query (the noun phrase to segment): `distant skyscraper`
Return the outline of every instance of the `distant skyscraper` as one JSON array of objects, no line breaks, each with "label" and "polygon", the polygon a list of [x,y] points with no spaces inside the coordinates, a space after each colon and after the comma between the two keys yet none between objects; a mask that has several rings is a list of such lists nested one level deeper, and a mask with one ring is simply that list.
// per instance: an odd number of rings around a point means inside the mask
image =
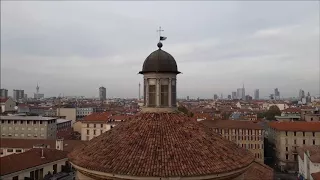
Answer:
[{"label": "distant skyscraper", "polygon": [[217,100],[218,99],[218,95],[216,94],[214,94],[214,100]]},{"label": "distant skyscraper", "polygon": [[187,96],[187,100],[189,100],[189,96]]},{"label": "distant skyscraper", "polygon": [[255,100],[259,100],[259,89],[255,89],[254,94],[254,98]]},{"label": "distant skyscraper", "polygon": [[101,101],[102,99],[102,101],[106,100],[106,88],[104,87],[100,87],[99,90],[99,97]]},{"label": "distant skyscraper", "polygon": [[232,99],[237,99],[237,92],[232,92]]},{"label": "distant skyscraper", "polygon": [[231,99],[231,95],[228,95],[228,99],[230,100]]},{"label": "distant skyscraper", "polygon": [[299,92],[299,99],[302,100],[300,99],[305,98],[305,94],[304,90],[300,89]]},{"label": "distant skyscraper", "polygon": [[8,90],[6,89],[0,89],[0,97],[3,98],[7,98],[8,96]]},{"label": "distant skyscraper", "polygon": [[280,93],[277,87],[276,89],[275,87],[274,92],[274,98],[277,100],[281,99],[280,98]]},{"label": "distant skyscraper", "polygon": [[13,98],[16,102],[17,101],[24,99],[24,90],[15,90],[14,88],[13,93]]},{"label": "distant skyscraper", "polygon": [[242,88],[238,88],[237,91],[237,99],[242,99]]},{"label": "distant skyscraper", "polygon": [[243,83],[242,94],[242,98],[243,100],[247,98],[245,97],[246,95],[245,94],[245,90],[244,85]]}]

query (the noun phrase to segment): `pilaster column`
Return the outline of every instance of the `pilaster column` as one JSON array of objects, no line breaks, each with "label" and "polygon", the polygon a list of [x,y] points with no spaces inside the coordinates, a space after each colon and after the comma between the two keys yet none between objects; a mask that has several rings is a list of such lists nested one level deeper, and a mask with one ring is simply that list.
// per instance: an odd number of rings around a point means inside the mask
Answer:
[{"label": "pilaster column", "polygon": [[146,97],[145,100],[146,98],[145,106],[148,107],[149,105],[149,79],[147,78],[145,78],[146,88],[146,94],[145,92]]},{"label": "pilaster column", "polygon": [[161,85],[159,84],[161,84],[160,80],[162,79],[158,78],[156,80],[156,107],[160,107],[160,89]]},{"label": "pilaster column", "polygon": [[168,99],[169,99],[168,103],[169,107],[172,107],[172,78],[169,78],[169,82],[168,89],[169,87],[168,92]]}]

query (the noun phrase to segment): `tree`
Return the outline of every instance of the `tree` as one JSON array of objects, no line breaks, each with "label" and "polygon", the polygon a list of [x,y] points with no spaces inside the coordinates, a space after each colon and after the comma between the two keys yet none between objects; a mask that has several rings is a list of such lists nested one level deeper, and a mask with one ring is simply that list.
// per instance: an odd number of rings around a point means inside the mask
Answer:
[{"label": "tree", "polygon": [[277,107],[279,106],[273,105],[272,105],[266,113],[266,119],[269,120],[275,120],[275,116],[280,116],[281,114],[281,112],[279,108]]},{"label": "tree", "polygon": [[193,117],[194,114],[187,109],[186,107],[181,105],[181,106],[178,107],[178,109],[179,111],[184,113],[185,114],[190,117]]}]

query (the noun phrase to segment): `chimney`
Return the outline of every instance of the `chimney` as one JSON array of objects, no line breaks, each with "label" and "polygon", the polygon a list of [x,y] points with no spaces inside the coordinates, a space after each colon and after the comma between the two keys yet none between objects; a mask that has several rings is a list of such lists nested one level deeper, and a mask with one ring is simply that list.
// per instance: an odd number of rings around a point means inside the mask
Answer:
[{"label": "chimney", "polygon": [[63,138],[59,139],[56,139],[56,149],[59,150],[63,151],[63,147],[64,143],[63,142]]}]

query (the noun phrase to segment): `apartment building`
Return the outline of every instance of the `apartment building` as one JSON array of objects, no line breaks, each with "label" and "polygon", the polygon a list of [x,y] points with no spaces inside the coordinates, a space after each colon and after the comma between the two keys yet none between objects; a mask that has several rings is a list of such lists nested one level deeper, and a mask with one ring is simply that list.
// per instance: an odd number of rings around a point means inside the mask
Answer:
[{"label": "apartment building", "polygon": [[56,131],[57,127],[56,122],[56,118],[43,117],[37,116],[0,116],[1,122],[1,138],[30,139],[55,139],[56,137]]},{"label": "apartment building", "polygon": [[88,141],[95,137],[96,137],[109,130],[116,126],[118,124],[125,120],[128,116],[120,115],[111,115],[113,114],[109,112],[105,112],[103,113],[94,113],[90,115],[85,117],[81,122],[81,140],[86,141]]},{"label": "apartment building", "polygon": [[245,148],[251,151],[255,156],[257,161],[264,163],[264,131],[261,125],[251,121],[235,120],[218,120],[214,121],[210,120],[204,120],[200,122],[202,123],[208,127],[213,131],[221,135],[227,139],[234,142],[241,147]]},{"label": "apartment building", "polygon": [[76,115],[77,119],[80,118],[82,118],[91,114],[94,112],[94,108],[92,107],[83,107],[79,108],[76,108]]},{"label": "apartment building", "polygon": [[320,146],[312,145],[314,146],[306,146],[299,148],[298,149],[298,155],[299,173],[299,177],[303,177],[300,179],[304,179],[317,180],[316,176],[320,175]]},{"label": "apartment building", "polygon": [[9,98],[0,98],[0,113],[8,112],[12,112],[16,111],[15,106],[16,106],[16,102],[13,99]]},{"label": "apartment building", "polygon": [[35,148],[28,151],[18,154],[14,154],[10,155],[0,158],[1,171],[0,172],[0,179],[5,180],[17,180],[30,179],[39,180],[43,179],[48,174],[55,174],[60,172],[69,167],[71,165],[68,163],[67,152],[53,149],[41,148]]},{"label": "apartment building", "polygon": [[298,122],[269,122],[268,127],[268,141],[274,145],[274,149],[276,157],[276,163],[278,167],[282,170],[292,171],[294,172],[298,171],[298,150],[297,152],[298,147],[314,145],[320,145],[320,122],[307,122],[302,121]]}]

